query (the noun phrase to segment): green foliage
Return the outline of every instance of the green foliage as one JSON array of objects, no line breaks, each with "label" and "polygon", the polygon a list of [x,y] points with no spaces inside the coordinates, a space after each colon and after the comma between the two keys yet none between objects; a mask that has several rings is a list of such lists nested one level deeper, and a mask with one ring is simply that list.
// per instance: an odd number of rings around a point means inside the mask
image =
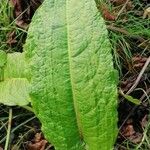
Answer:
[{"label": "green foliage", "polygon": [[10,79],[5,80],[2,82],[0,82],[0,103],[2,103],[9,106],[14,106],[16,105],[23,106],[28,104],[30,99],[29,96],[27,89],[28,89],[29,85],[29,83],[27,79],[19,78],[12,78]]},{"label": "green foliage", "polygon": [[[14,54],[8,54],[7,59],[6,57],[6,53],[3,51],[13,51],[14,48],[11,46],[12,47],[7,46],[10,45],[6,42],[9,41],[9,34],[14,32],[15,33],[16,37],[16,38],[20,38],[21,36],[17,34],[17,36],[16,34],[19,30],[15,25],[14,21],[16,20],[12,21],[14,18],[13,19],[13,14],[11,6],[9,3],[11,1],[7,0],[1,0],[0,3],[0,43],[0,81],[4,81],[5,82],[0,82],[0,91],[3,93],[0,93],[0,102],[4,104],[11,105],[16,105],[17,100],[18,102],[18,104],[25,105],[25,104],[29,103],[26,100],[21,104],[22,100],[19,98],[14,101],[14,99],[12,99],[12,95],[10,97],[10,92],[11,94],[15,95],[16,93],[13,93],[14,89],[10,87],[12,82],[15,84],[14,81],[16,81],[16,78],[20,76],[15,76],[15,73],[12,71],[16,70],[20,75],[20,69],[19,70],[17,65],[16,67],[17,64],[15,64],[17,58],[18,62],[19,60],[18,65],[20,64],[20,68],[22,67],[23,68],[22,64],[19,63],[22,62],[22,61],[20,57],[18,57],[20,55],[19,52],[17,57],[15,57],[14,57],[16,53]],[[18,48],[19,46],[16,46],[15,51],[18,51]],[[8,72],[12,72],[13,76],[12,77],[10,73]],[[15,88],[22,88],[19,86]],[[9,92],[8,89],[8,84],[9,86]],[[27,92],[25,90],[25,92],[23,95]],[[8,71],[8,67],[9,65],[9,69]],[[20,80],[19,78],[19,82],[21,82]],[[29,82],[26,80],[25,78],[26,82]],[[20,97],[21,97],[22,94],[20,93],[21,94]],[[11,61],[8,60],[12,59],[11,60]],[[9,78],[8,75],[8,73],[9,74]],[[17,92],[19,90],[15,91]],[[13,80],[8,80],[11,79]],[[17,31],[15,32],[13,31]],[[19,45],[19,41],[18,44]],[[14,86],[13,84],[12,86]],[[12,63],[13,62],[15,63]],[[6,80],[8,81],[5,81]],[[24,84],[24,81],[23,82]],[[25,102],[26,101],[26,103]]]},{"label": "green foliage", "polygon": [[124,98],[133,103],[137,105],[140,105],[141,103],[141,101],[132,97],[133,96],[127,95],[125,93]]},{"label": "green foliage", "polygon": [[5,78],[26,78],[28,76],[29,72],[26,72],[27,65],[25,59],[25,55],[24,53],[14,52],[16,53],[7,54],[7,62],[4,70]]},{"label": "green foliage", "polygon": [[[19,17],[18,18],[14,18],[13,7],[11,4],[12,4],[10,0],[0,0],[0,32],[0,50],[2,50],[8,52],[18,52],[22,51],[22,45],[24,42],[25,37],[27,32],[26,31],[22,29],[17,26],[16,27],[16,22]],[[24,13],[20,14],[23,15],[23,14]],[[18,9],[17,11],[19,11]],[[25,14],[25,11],[24,12]]]},{"label": "green foliage", "polygon": [[17,105],[21,106],[26,105],[28,104],[30,100],[28,92],[29,83],[27,79],[26,80],[25,70],[26,66],[25,64],[24,53],[19,53],[7,54],[6,56],[6,53],[2,51],[0,51],[0,56],[1,76],[3,80],[1,80],[0,85],[0,103],[11,106]]},{"label": "green foliage", "polygon": [[30,66],[31,71],[31,75],[29,78],[31,82],[31,89],[30,94],[36,114],[42,123],[42,128],[47,139],[54,145],[57,150],[77,150],[84,149],[82,142],[83,140],[86,144],[86,149],[93,150],[109,150],[113,148],[117,133],[117,91],[116,84],[117,76],[113,66],[111,51],[111,47],[107,35],[107,31],[103,19],[97,11],[94,1],[88,0],[66,0],[52,1],[45,0],[42,6],[36,13],[30,26],[28,36],[25,47],[27,62]]}]

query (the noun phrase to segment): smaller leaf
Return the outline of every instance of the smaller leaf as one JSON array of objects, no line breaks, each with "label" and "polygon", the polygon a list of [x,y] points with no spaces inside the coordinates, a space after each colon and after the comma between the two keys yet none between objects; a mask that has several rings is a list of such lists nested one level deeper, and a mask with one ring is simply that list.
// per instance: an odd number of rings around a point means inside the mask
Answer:
[{"label": "smaller leaf", "polygon": [[133,103],[137,105],[140,105],[141,103],[141,101],[132,97],[132,96],[124,94],[124,96],[123,94],[124,98]]},{"label": "smaller leaf", "polygon": [[10,78],[12,79],[8,79],[2,82],[0,82],[0,103],[3,103],[4,105],[13,106],[17,105],[22,106],[26,105],[30,102],[30,98],[28,92],[29,83],[27,79],[23,78]]}]

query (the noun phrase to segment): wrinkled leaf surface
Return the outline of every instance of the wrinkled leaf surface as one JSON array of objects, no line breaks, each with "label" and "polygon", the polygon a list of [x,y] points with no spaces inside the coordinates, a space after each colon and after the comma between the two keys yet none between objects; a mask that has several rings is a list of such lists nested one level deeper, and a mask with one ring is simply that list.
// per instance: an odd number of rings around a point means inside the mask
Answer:
[{"label": "wrinkled leaf surface", "polygon": [[108,39],[106,27],[103,19],[97,11],[96,6],[93,0],[45,0],[42,6],[35,15],[29,29],[29,32],[25,47],[27,60],[31,68],[31,90],[30,94],[32,101],[32,103],[38,117],[42,123],[42,128],[47,139],[54,145],[57,150],[77,150],[84,149],[81,142],[85,141],[87,150],[108,150],[112,149],[117,133],[117,81],[117,77],[113,65],[111,50],[111,47]]},{"label": "wrinkled leaf surface", "polygon": [[[4,60],[3,58],[3,62],[4,62],[5,59],[5,63],[3,63],[4,77],[4,81],[1,81],[0,84],[0,103],[3,103],[4,105],[13,106],[17,105],[21,106],[26,105],[28,104],[30,100],[28,88],[29,88],[29,82],[26,77],[26,71],[25,73],[26,67],[26,65],[24,57],[24,53],[13,53],[11,54],[7,54],[7,58],[6,55]],[[1,60],[2,62],[2,59]]]}]

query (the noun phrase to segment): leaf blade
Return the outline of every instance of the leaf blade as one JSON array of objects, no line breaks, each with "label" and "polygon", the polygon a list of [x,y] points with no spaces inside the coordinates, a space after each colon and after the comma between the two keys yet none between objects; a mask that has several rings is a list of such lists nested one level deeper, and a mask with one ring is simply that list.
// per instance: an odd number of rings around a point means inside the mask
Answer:
[{"label": "leaf blade", "polygon": [[[68,2],[68,23],[70,27],[70,31],[68,40],[71,45],[70,48],[71,71],[73,86],[72,86],[74,93],[75,101],[77,109],[77,113],[79,113],[80,118],[79,118],[84,139],[87,145],[87,149],[94,150],[112,149],[115,139],[117,135],[117,89],[117,82],[116,82],[118,78],[116,72],[113,67],[113,63],[112,59],[110,43],[108,39],[108,35],[104,21],[96,9],[94,1],[78,1],[72,0]],[[71,24],[76,21],[76,26]],[[75,45],[76,42],[79,45]]]},{"label": "leaf blade", "polygon": [[[44,1],[42,6],[34,17],[29,30],[28,38],[26,42],[25,48],[27,60],[30,65],[31,69],[31,90],[30,94],[33,106],[35,110],[36,114],[42,123],[42,128],[44,133],[46,137],[51,143],[55,145],[55,149],[68,150],[82,149],[82,145],[76,121],[76,117],[73,104],[73,98],[70,79],[68,55],[67,42],[67,38],[66,17],[66,1],[62,0],[56,3],[52,0],[53,1]],[[45,28],[41,28],[42,25]],[[42,34],[46,32],[48,34]],[[36,33],[36,35],[33,34]]]},{"label": "leaf blade", "polygon": [[28,93],[29,83],[27,79],[26,78],[27,75],[25,69],[26,71],[26,64],[24,56],[25,56],[24,53],[19,53],[17,52],[9,54],[6,55],[6,53],[2,51],[0,55],[1,61],[2,63],[3,61],[3,67],[1,68],[3,72],[3,79],[0,83],[0,103],[3,103],[4,105],[13,106],[17,105],[22,106],[27,105],[30,101],[29,95]]},{"label": "leaf blade", "polygon": [[27,79],[15,78],[10,78],[12,79],[8,79],[2,82],[0,82],[0,103],[3,103],[4,105],[13,106],[17,106],[15,105],[22,106],[26,105],[28,104],[30,100],[28,92],[29,83]]},{"label": "leaf blade", "polygon": [[[117,133],[117,91],[116,84],[117,76],[113,67],[110,45],[107,35],[107,31],[103,20],[96,10],[96,7],[93,1],[89,1],[85,0],[81,1],[69,0],[65,1],[61,0],[55,2],[53,1],[45,1],[34,17],[30,27],[27,41],[25,47],[27,60],[31,68],[31,79],[32,91],[29,93],[32,99],[32,103],[38,117],[41,121],[43,125],[42,128],[48,140],[54,144],[56,149],[72,150],[77,149],[77,150],[82,149],[82,146],[79,133],[80,132],[83,136],[88,148],[92,150],[101,149],[112,149]],[[77,39],[78,33],[80,37]]]}]

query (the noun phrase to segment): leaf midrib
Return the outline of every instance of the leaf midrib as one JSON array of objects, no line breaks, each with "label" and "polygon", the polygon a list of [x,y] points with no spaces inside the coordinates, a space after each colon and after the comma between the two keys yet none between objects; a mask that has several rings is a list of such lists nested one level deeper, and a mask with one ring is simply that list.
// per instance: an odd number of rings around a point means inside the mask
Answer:
[{"label": "leaf midrib", "polygon": [[75,113],[77,122],[78,130],[81,137],[82,135],[82,129],[81,124],[80,120],[81,122],[80,114],[78,110],[78,108],[75,96],[74,89],[73,74],[71,68],[72,68],[71,57],[71,48],[70,48],[71,46],[69,38],[69,28],[68,19],[69,21],[68,17],[69,19],[68,14],[69,14],[67,10],[68,10],[67,8],[69,8],[68,5],[68,0],[66,0],[66,9],[65,13],[66,11],[66,21],[67,35],[67,47],[68,53],[69,67],[70,80],[71,84],[72,97],[74,106]]}]

